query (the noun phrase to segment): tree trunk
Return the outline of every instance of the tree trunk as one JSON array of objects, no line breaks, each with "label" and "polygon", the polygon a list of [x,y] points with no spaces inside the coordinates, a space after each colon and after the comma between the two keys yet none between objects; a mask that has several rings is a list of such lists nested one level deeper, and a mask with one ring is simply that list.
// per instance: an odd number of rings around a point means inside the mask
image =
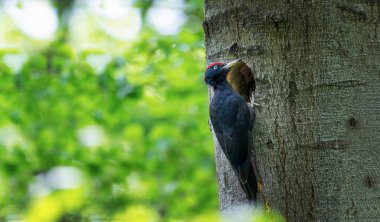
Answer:
[{"label": "tree trunk", "polygon": [[[263,189],[259,195],[261,203],[266,202],[271,208],[279,210],[290,221],[380,221],[380,36],[380,4],[378,0],[285,1],[273,0],[206,0],[204,27],[208,62],[215,61],[228,61],[241,57],[254,72],[256,80],[255,102],[259,104],[256,108],[256,118],[254,133],[256,159],[259,175],[263,183]],[[245,198],[231,169],[214,138],[215,144],[220,204],[222,210],[242,202]]]}]

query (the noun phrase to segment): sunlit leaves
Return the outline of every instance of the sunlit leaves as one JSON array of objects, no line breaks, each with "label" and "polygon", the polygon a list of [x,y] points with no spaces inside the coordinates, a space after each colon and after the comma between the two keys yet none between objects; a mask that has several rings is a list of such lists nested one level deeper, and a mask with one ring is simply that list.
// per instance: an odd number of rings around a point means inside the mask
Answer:
[{"label": "sunlit leaves", "polygon": [[128,207],[126,210],[116,215],[114,218],[115,221],[121,221],[140,222],[156,222],[161,220],[159,220],[160,216],[156,210],[146,206],[142,205],[136,205],[134,206]]},{"label": "sunlit leaves", "polygon": [[[30,55],[19,74],[14,74],[3,72],[1,84],[6,94],[0,94],[0,105],[4,114],[0,117],[1,129],[16,129],[6,131],[2,139],[0,170],[2,180],[7,181],[1,185],[2,194],[0,198],[8,204],[2,208],[2,214],[16,213],[24,216],[31,221],[55,221],[61,218],[91,217],[98,214],[112,217],[137,218],[142,210],[150,212],[148,219],[161,218],[183,218],[194,214],[216,210],[217,203],[215,171],[212,148],[207,123],[207,104],[206,89],[200,78],[204,65],[202,50],[196,48],[183,51],[177,49],[181,46],[180,40],[173,38],[174,43],[170,44],[165,40],[157,40],[160,46],[144,46],[147,51],[133,51],[120,58],[113,58],[98,75],[86,62],[84,57],[74,55],[70,47],[64,44],[54,43],[51,49]],[[32,195],[29,187],[35,183],[50,183],[45,180],[39,179],[56,167],[62,165],[78,168],[83,174],[84,182],[81,198],[68,198],[72,195],[68,189],[53,192],[41,197]]]},{"label": "sunlit leaves", "polygon": [[58,219],[66,213],[71,213],[76,211],[83,204],[84,190],[82,189],[68,189],[63,191],[59,191],[48,196],[36,199],[31,202],[31,206],[25,219],[29,222],[40,222],[42,221],[47,222],[51,222],[58,221]]},{"label": "sunlit leaves", "polygon": [[[217,210],[217,198],[215,172],[211,139],[207,123],[207,91],[202,79],[202,73],[205,65],[202,30],[186,25],[176,36],[164,37],[147,28],[141,31],[139,37],[133,44],[122,47],[123,53],[117,57],[111,56],[103,49],[77,50],[63,37],[59,37],[44,49],[29,53],[17,72],[9,68],[3,57],[8,54],[18,54],[12,50],[0,52],[0,108],[3,114],[0,119],[0,216],[16,215],[28,221],[70,221],[112,219],[121,219],[125,221],[180,221]],[[61,187],[50,180],[61,166],[80,172],[80,187]],[[201,15],[201,2],[190,5],[189,16]],[[135,5],[141,6],[143,11],[149,8],[150,2],[136,1]]]}]

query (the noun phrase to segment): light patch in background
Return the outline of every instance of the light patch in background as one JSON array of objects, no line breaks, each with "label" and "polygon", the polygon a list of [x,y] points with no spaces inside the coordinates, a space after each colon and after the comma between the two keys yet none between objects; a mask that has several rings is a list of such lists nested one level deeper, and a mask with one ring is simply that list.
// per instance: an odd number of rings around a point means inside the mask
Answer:
[{"label": "light patch in background", "polygon": [[156,1],[154,5],[148,12],[147,17],[149,24],[153,26],[154,29],[163,35],[174,35],[178,33],[184,24],[186,20],[186,16],[183,10],[183,5],[184,5],[183,1],[178,1],[163,0],[159,1]]},{"label": "light patch in background", "polygon": [[101,74],[105,69],[108,63],[111,62],[112,58],[112,56],[111,55],[101,54],[91,54],[86,57],[86,61],[94,70],[97,74]]},{"label": "light patch in background", "polygon": [[21,132],[17,126],[13,125],[9,124],[11,125],[5,125],[0,128],[0,144],[9,149],[10,148],[17,146],[26,146],[26,140],[21,133]]},{"label": "light patch in background", "polygon": [[3,48],[8,48],[12,46],[9,42],[9,34],[7,37],[7,35],[12,28],[9,24],[11,19],[5,13],[3,9],[2,4],[0,4],[0,48],[5,49]]},{"label": "light patch in background", "polygon": [[185,4],[184,0],[155,0],[154,2],[154,6],[161,7],[175,8],[179,9],[184,8]]},{"label": "light patch in background", "polygon": [[171,194],[172,193],[177,189],[178,185],[178,184],[174,182],[169,182],[171,183],[167,183],[163,188],[163,191],[168,194]]},{"label": "light patch in background", "polygon": [[240,204],[242,205],[237,205],[227,210],[223,211],[222,215],[222,221],[225,222],[235,221],[242,222],[250,222],[254,216],[254,212],[249,204]]},{"label": "light patch in background", "polygon": [[111,17],[104,17],[104,19],[100,19],[97,21],[101,29],[107,33],[107,34],[116,39],[126,41],[135,39],[140,31],[142,25],[142,21],[140,15],[140,10],[132,8],[120,8],[119,12],[123,11],[121,19],[113,16]]},{"label": "light patch in background", "polygon": [[122,19],[126,17],[126,16],[125,12],[129,10],[127,9],[133,7],[133,1],[123,0],[87,0],[88,6],[95,12],[99,15],[110,19]]},{"label": "light patch in background", "polygon": [[27,61],[28,57],[26,54],[23,54],[20,53],[16,54],[7,54],[3,56],[3,62],[11,69],[14,74],[16,74],[20,71],[23,66],[23,64]]},{"label": "light patch in background", "polygon": [[70,41],[73,46],[79,50],[92,49],[102,49],[108,52],[117,51],[122,49],[119,44],[110,44],[110,38],[122,41],[133,41],[137,38],[142,27],[142,21],[139,9],[133,7],[133,1],[113,0],[79,0],[76,2],[69,21],[70,31]]},{"label": "light patch in background", "polygon": [[82,174],[80,170],[74,167],[64,166],[58,166],[53,168],[46,173],[42,173],[36,176],[34,181],[29,187],[29,194],[33,196],[44,196],[55,190],[64,189],[71,189],[78,188],[83,182]]},{"label": "light patch in background", "polygon": [[130,195],[136,197],[143,197],[147,195],[147,190],[146,183],[142,180],[137,172],[132,172],[126,179],[128,187],[127,192]]},{"label": "light patch in background", "polygon": [[35,39],[42,40],[52,39],[58,26],[58,18],[55,9],[51,5],[49,1],[45,0],[35,0],[21,1],[21,4],[19,6],[19,0],[6,0],[4,3],[4,9],[5,13],[9,15],[12,19],[17,27],[23,32],[30,37]]},{"label": "light patch in background", "polygon": [[90,148],[95,148],[102,145],[106,142],[106,139],[104,131],[100,126],[96,125],[90,125],[80,129],[77,134],[79,142],[84,146]]}]

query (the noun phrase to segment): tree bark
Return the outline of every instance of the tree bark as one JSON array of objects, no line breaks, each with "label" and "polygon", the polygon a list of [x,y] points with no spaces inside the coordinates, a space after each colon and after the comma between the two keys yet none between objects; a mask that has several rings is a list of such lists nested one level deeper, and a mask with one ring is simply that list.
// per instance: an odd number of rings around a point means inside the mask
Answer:
[{"label": "tree bark", "polygon": [[[290,221],[378,221],[380,217],[380,56],[380,3],[376,0],[316,1],[245,0],[206,0],[204,26],[207,61],[228,61],[241,57],[254,72],[256,80],[255,102],[261,105],[255,107],[256,115],[254,134],[256,162],[263,187],[260,197],[261,202],[267,202],[271,208],[277,209]],[[220,208],[225,209],[242,202],[246,200],[229,165],[221,151],[214,136],[219,190]]]}]

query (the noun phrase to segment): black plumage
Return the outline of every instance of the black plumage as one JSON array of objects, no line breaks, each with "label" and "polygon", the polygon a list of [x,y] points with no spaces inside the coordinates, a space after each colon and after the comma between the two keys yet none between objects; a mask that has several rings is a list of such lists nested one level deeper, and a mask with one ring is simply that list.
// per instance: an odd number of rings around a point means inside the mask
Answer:
[{"label": "black plumage", "polygon": [[211,122],[218,141],[223,152],[230,163],[234,171],[240,182],[241,186],[249,200],[253,202],[256,198],[257,188],[257,181],[250,160],[251,152],[249,144],[249,132],[253,127],[254,116],[250,110],[243,97],[234,91],[226,79],[227,74],[234,65],[238,64],[240,60],[236,60],[228,64],[220,63],[213,63],[207,67],[205,78],[205,82],[213,87],[214,95],[210,103],[209,109]]}]

